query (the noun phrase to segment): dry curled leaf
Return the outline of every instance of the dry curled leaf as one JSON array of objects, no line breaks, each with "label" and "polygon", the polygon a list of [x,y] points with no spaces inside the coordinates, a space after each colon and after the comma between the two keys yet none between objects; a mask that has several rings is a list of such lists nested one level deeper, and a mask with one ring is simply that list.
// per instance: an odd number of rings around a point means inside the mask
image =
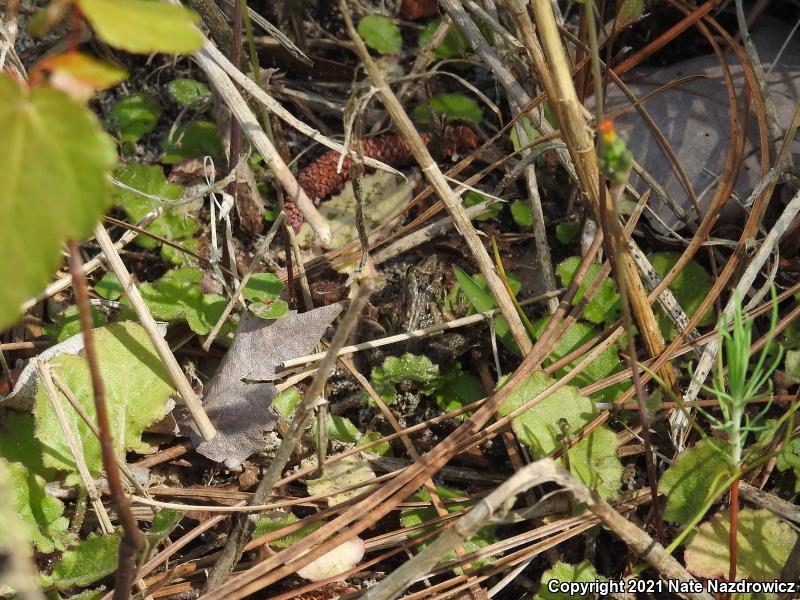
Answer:
[{"label": "dry curled leaf", "polygon": [[217,430],[217,434],[212,440],[202,440],[192,420],[183,418],[182,431],[192,439],[199,453],[216,462],[224,462],[228,468],[238,468],[244,459],[265,447],[265,433],[271,431],[277,418],[268,408],[276,393],[276,388],[270,381],[275,378],[275,369],[281,362],[310,353],[329,325],[342,310],[342,305],[334,304],[303,313],[292,311],[280,319],[269,322],[245,312],[242,316],[233,343],[207,387],[203,400],[204,408]]}]

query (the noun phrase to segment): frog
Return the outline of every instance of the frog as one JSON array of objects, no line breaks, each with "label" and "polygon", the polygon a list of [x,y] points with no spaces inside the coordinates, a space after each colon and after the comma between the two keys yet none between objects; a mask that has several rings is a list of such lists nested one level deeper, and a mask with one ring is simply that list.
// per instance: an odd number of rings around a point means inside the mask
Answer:
[{"label": "frog", "polygon": [[[400,323],[396,329],[403,332],[408,332],[437,325],[453,318],[447,315],[443,307],[446,294],[446,285],[445,274],[439,257],[434,253],[418,264],[410,266],[406,273],[402,303],[400,309]],[[409,341],[404,351],[427,354],[442,367],[450,363],[466,351],[468,344],[464,336],[456,332],[449,332],[429,335],[422,339]]]}]

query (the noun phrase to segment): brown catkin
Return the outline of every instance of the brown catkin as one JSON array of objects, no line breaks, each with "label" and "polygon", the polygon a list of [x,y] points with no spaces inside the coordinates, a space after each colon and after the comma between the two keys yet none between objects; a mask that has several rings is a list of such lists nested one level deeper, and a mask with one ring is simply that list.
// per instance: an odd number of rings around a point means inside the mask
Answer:
[{"label": "brown catkin", "polygon": [[[340,156],[339,151],[329,150],[299,172],[297,178],[299,184],[313,201],[322,200],[341,190],[350,177],[352,161],[348,156],[344,159],[341,170],[337,173],[337,166]],[[362,145],[364,156],[378,160],[391,166],[400,168],[413,164],[414,158],[404,137],[399,135],[389,134],[374,138],[364,139]],[[437,139],[433,153],[442,158],[448,159],[459,153],[469,152],[475,149],[478,143],[477,136],[469,127],[463,126],[447,127],[441,139]],[[289,220],[296,229],[302,224],[302,216],[292,201],[286,200],[285,207]],[[430,133],[422,133],[421,137],[426,145],[430,145],[433,137]]]}]

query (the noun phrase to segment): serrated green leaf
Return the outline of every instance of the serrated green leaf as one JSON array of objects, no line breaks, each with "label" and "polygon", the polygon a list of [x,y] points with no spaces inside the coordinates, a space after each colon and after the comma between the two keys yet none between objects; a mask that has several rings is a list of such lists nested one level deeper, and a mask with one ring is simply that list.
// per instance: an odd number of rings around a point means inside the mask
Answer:
[{"label": "serrated green leaf", "polygon": [[520,200],[515,200],[510,206],[510,210],[515,223],[521,227],[531,227],[533,224],[533,218],[531,213],[529,204],[527,202]]},{"label": "serrated green leaf", "polygon": [[47,578],[49,586],[56,590],[66,590],[76,586],[81,587],[87,586],[114,572],[117,568],[120,543],[120,537],[115,534],[106,534],[100,535],[92,534],[85,540],[79,542],[64,552],[52,572]]},{"label": "serrated green leaf", "polygon": [[28,470],[23,464],[15,462],[9,463],[0,458],[0,464],[5,467],[9,480],[7,491],[10,495],[11,505],[27,535],[39,552],[47,554],[57,551],[63,551],[73,536],[67,530],[70,522],[63,516],[64,508],[63,503],[46,492],[44,479]]},{"label": "serrated green leaf", "polygon": [[283,300],[275,300],[277,301],[267,303],[255,302],[248,304],[248,310],[255,315],[262,319],[268,320],[281,318],[287,314],[289,309],[288,304]]},{"label": "serrated green leaf", "polygon": [[[481,286],[476,277],[472,277],[455,265],[453,270],[461,290],[464,294],[476,312],[484,312],[496,308],[496,302],[493,296]],[[504,316],[498,315],[493,318],[495,335],[505,347],[516,354],[520,353],[511,333],[508,323]]]},{"label": "serrated green leaf", "polygon": [[[81,332],[80,316],[78,307],[74,305],[69,305],[58,317],[54,323],[44,325],[44,330],[46,334],[55,341],[59,343]],[[102,311],[95,307],[90,307],[90,314],[92,319],[93,327],[97,327],[105,324],[109,321],[106,316]]]},{"label": "serrated green leaf", "polygon": [[[141,219],[156,207],[163,206],[163,213],[147,227],[146,231],[163,238],[173,241],[188,237],[195,233],[199,228],[197,221],[188,215],[181,213],[177,207],[166,205],[135,192],[126,189],[114,187],[114,202],[123,208],[133,222]],[[132,163],[128,163],[115,171],[115,177],[122,183],[145,194],[175,201],[181,197],[182,189],[179,185],[167,182],[160,167],[156,165],[151,166]],[[145,248],[156,248],[159,242],[147,236],[140,235],[135,240],[137,244]]]},{"label": "serrated green leaf", "polygon": [[280,277],[272,273],[255,273],[250,278],[244,288],[242,293],[244,298],[251,301],[271,301],[278,297],[285,287]]},{"label": "serrated green leaf", "polygon": [[793,471],[795,478],[795,492],[800,492],[800,436],[795,436],[788,441],[782,448],[777,457],[776,467],[781,471],[786,471],[790,469]]},{"label": "serrated green leaf", "polygon": [[358,26],[358,32],[364,40],[366,45],[384,55],[391,54],[396,54],[402,48],[402,38],[400,30],[391,19],[380,15],[368,15],[360,19]]},{"label": "serrated green leaf", "polygon": [[180,127],[165,139],[162,145],[165,154],[161,161],[165,164],[177,164],[188,158],[208,156],[219,159],[225,155],[218,129],[214,123],[203,120],[195,120],[185,126]]},{"label": "serrated green leaf", "polygon": [[[439,516],[435,508],[432,506],[424,508],[413,508],[401,510],[400,520],[403,527],[414,527],[430,521],[438,520]],[[496,530],[495,526],[489,525],[482,528],[472,537],[461,544],[466,553],[471,553],[497,542]],[[470,504],[458,502],[447,502],[452,499],[467,496],[463,491],[436,485],[437,495],[445,502],[448,512],[457,512],[466,509]],[[421,490],[409,498],[409,502],[431,502],[430,492],[425,488]],[[409,537],[415,538],[436,529],[442,525],[434,525],[409,532]],[[492,557],[487,557],[471,563],[473,567],[478,567],[492,562]],[[442,562],[452,560],[458,556],[453,551],[446,554],[441,558]],[[415,546],[417,552],[423,549],[435,538],[431,538]],[[462,569],[458,568],[456,572],[461,573]]]},{"label": "serrated green leaf", "polygon": [[209,87],[205,83],[189,78],[177,78],[167,83],[167,92],[170,98],[176,103],[185,107],[195,107],[210,100],[211,94]]},{"label": "serrated green leaf", "polygon": [[279,393],[272,401],[271,406],[286,422],[291,422],[295,408],[302,398],[298,389],[293,386]]},{"label": "serrated green leaf", "polygon": [[603,578],[598,576],[597,572],[591,563],[585,561],[576,565],[560,562],[556,563],[553,567],[543,573],[539,589],[533,600],[588,600],[594,596],[588,595],[574,595],[559,591],[553,592],[548,590],[547,583],[552,580],[560,582],[590,583]]},{"label": "serrated green leaf", "polygon": [[577,220],[570,220],[561,222],[556,225],[556,237],[560,244],[566,245],[570,244],[576,237],[580,229],[580,222]]},{"label": "serrated green leaf", "polygon": [[[462,94],[454,93],[439,94],[431,98],[430,104],[433,111],[436,115],[446,115],[448,120],[458,119],[462,119],[470,121],[479,125],[483,117],[482,110],[476,101]],[[417,123],[424,125],[430,125],[430,119],[427,105],[423,103],[417,106],[414,112],[414,118]]]},{"label": "serrated green leaf", "polygon": [[603,498],[607,500],[615,498],[621,490],[623,466],[617,456],[618,440],[616,433],[606,427],[601,426],[579,441],[568,450],[569,470],[589,487],[594,490]]},{"label": "serrated green leaf", "polygon": [[[184,252],[170,245],[162,244],[160,251],[162,258],[174,265],[179,266],[190,266],[196,263],[194,259]],[[195,238],[178,240],[180,245],[184,249],[197,253],[199,249],[199,240]]]},{"label": "serrated green leaf", "polygon": [[[327,429],[329,439],[336,440],[345,443],[354,443],[360,435],[360,432],[350,419],[337,415],[333,415],[327,412]],[[318,431],[319,426],[317,421],[314,428]]]},{"label": "serrated green leaf", "polygon": [[155,319],[172,323],[185,321],[194,332],[200,335],[208,334],[224,311],[227,302],[222,296],[215,294],[204,294],[200,288],[199,283],[203,276],[203,272],[195,268],[185,267],[170,271],[153,284],[146,283],[139,286],[140,292]]},{"label": "serrated green leaf", "polygon": [[421,385],[422,393],[431,394],[435,388],[439,375],[439,366],[433,364],[427,356],[407,353],[399,357],[387,357],[382,366],[373,368],[371,374],[371,383],[387,404],[396,402],[397,392],[395,385],[405,382],[413,382]]},{"label": "serrated green leaf", "polygon": [[[596,294],[587,304],[582,315],[585,319],[596,324],[601,324],[615,320],[620,312],[619,294],[615,290],[613,280],[609,277],[602,282]],[[569,286],[581,261],[580,257],[571,257],[558,264],[556,271],[564,286]],[[601,265],[594,263],[589,268],[573,300],[573,306],[581,301],[587,290],[599,273],[602,267]]]},{"label": "serrated green leaf", "polygon": [[87,238],[110,203],[108,177],[116,162],[116,151],[113,142],[103,130],[92,112],[63,93],[45,85],[30,90],[8,74],[0,73],[0,171],[3,175],[3,200],[0,204],[0,280],[7,284],[0,286],[0,329],[5,329],[17,319],[19,307],[26,299],[41,291],[61,262],[63,243],[68,239],[80,240]]},{"label": "serrated green leaf", "polygon": [[[142,443],[141,436],[144,429],[164,416],[168,399],[174,391],[170,378],[143,328],[135,322],[111,323],[94,331],[94,338],[101,375],[106,389],[106,398],[115,451],[122,457],[126,450],[145,450],[150,448]],[[38,385],[33,412],[36,422],[35,432],[45,449],[44,464],[51,468],[72,472],[76,471],[74,460],[50,401],[42,385]],[[61,377],[76,397],[91,419],[95,419],[95,407],[91,380],[85,358],[81,355],[60,355],[50,360],[49,364]],[[99,441],[63,396],[59,393],[68,424],[81,445],[87,466],[93,475],[100,475],[102,464]]]},{"label": "serrated green leaf", "polygon": [[111,109],[110,116],[119,132],[121,140],[127,142],[135,142],[154,129],[162,113],[161,105],[155,97],[145,94],[135,94],[119,100]]},{"label": "serrated green leaf", "polygon": [[121,296],[124,291],[122,285],[117,277],[114,273],[108,272],[94,285],[95,292],[102,297],[109,300],[116,300]]},{"label": "serrated green leaf", "polygon": [[[596,417],[598,413],[593,401],[580,394],[577,388],[568,385],[561,388],[512,420],[512,427],[518,439],[530,448],[535,458],[541,458],[562,447],[560,436],[563,435],[559,423],[563,419],[572,431],[577,431]],[[531,400],[556,381],[541,371],[536,371],[525,381],[514,390],[498,410],[498,414],[505,416]]]},{"label": "serrated green leaf", "polygon": [[189,53],[199,49],[203,41],[202,35],[197,26],[199,18],[194,12],[182,7],[158,1],[138,0],[77,0],[82,12],[100,37],[110,46],[133,53],[148,54],[156,52],[171,53]]},{"label": "serrated green leaf", "polygon": [[679,454],[674,462],[661,477],[658,488],[667,498],[667,502],[663,517],[669,521],[685,525],[696,517],[716,487],[722,484],[729,474],[729,469],[720,443],[708,438]]},{"label": "serrated green leaf", "polygon": [[[262,517],[257,521],[252,536],[253,540],[254,539],[281,529],[300,521],[293,513],[288,513],[285,517],[279,518]],[[290,547],[302,539],[320,528],[324,523],[318,522],[303,527],[293,532],[269,542],[269,546],[279,549]]]},{"label": "serrated green leaf", "polygon": [[[771,581],[780,577],[781,572],[797,539],[797,534],[792,528],[766,509],[755,510],[743,507],[738,513],[736,574],[737,580],[747,579],[753,581]],[[697,529],[684,553],[684,559],[687,569],[696,576],[708,579],[726,579],[729,572],[729,545],[730,517],[728,511],[720,511]],[[754,597],[767,598],[766,594]]]},{"label": "serrated green leaf", "polygon": [[[469,43],[461,31],[456,27],[450,25],[443,41],[434,48],[434,57],[438,60],[444,60],[463,56],[469,48]],[[441,23],[441,19],[436,19],[428,24],[418,38],[418,45],[421,50],[428,44]]]},{"label": "serrated green leaf", "polygon": [[43,447],[34,434],[34,422],[33,415],[29,412],[23,412],[10,410],[0,410],[0,456],[10,462],[18,462],[24,465],[30,473],[40,476],[46,481],[53,481],[58,473],[54,470],[45,467],[42,459],[43,453]]},{"label": "serrated green leaf", "polygon": [[[482,222],[491,220],[497,217],[501,212],[503,207],[502,203],[497,202],[488,207],[486,210],[476,217],[476,220]],[[464,195],[463,202],[464,207],[468,208],[481,203],[488,199],[487,197],[479,193],[473,191],[469,191]]]},{"label": "serrated green leaf", "polygon": [[[676,299],[689,317],[693,316],[713,286],[713,281],[710,275],[703,266],[694,261],[690,261],[672,282],[669,287]],[[663,252],[653,254],[649,258],[652,265],[659,277],[664,277],[675,264],[681,255],[680,253]],[[664,336],[669,339],[674,339],[678,333],[674,326],[660,306],[656,312],[657,321]],[[700,328],[714,324],[714,316],[713,311],[709,309],[697,323]]]}]

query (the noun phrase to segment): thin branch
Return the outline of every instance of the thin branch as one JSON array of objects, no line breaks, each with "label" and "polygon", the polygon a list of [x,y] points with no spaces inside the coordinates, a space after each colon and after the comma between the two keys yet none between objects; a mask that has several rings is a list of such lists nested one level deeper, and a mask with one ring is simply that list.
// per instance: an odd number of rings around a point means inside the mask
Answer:
[{"label": "thin branch", "polygon": [[[579,480],[561,468],[551,458],[544,458],[521,469],[477,504],[454,524],[443,532],[421,552],[395,570],[385,579],[362,595],[362,600],[390,600],[396,598],[417,578],[431,571],[443,558],[449,552],[464,540],[470,538],[498,516],[502,516],[512,505],[517,495],[532,487],[550,482],[556,482],[570,492],[577,501],[585,505],[610,529],[638,555],[656,569],[663,579],[687,582],[696,581],[692,575],[656,541],[619,513],[596,493]],[[690,592],[685,595],[695,600],[713,600],[706,592]]]},{"label": "thin branch", "polygon": [[166,341],[160,332],[145,302],[122,261],[104,227],[99,223],[95,229],[95,236],[105,256],[112,271],[118,278],[126,296],[129,300],[133,309],[170,376],[179,394],[192,416],[203,438],[207,440],[213,438],[216,432],[187,378],[171,351]]},{"label": "thin branch", "polygon": [[[80,318],[84,344],[84,355],[88,364],[94,397],[95,409],[100,437],[101,454],[110,492],[115,504],[123,532],[119,553],[118,567],[115,576],[114,600],[128,600],[136,574],[135,554],[144,547],[144,538],[138,526],[125,493],[115,458],[115,452],[110,421],[107,410],[106,396],[95,347],[86,281],[82,271],[82,259],[77,242],[72,241],[68,242],[70,254],[70,268],[73,279],[76,302],[79,308]],[[96,227],[96,236],[100,231],[105,237],[109,246],[113,247],[102,225]]]}]

